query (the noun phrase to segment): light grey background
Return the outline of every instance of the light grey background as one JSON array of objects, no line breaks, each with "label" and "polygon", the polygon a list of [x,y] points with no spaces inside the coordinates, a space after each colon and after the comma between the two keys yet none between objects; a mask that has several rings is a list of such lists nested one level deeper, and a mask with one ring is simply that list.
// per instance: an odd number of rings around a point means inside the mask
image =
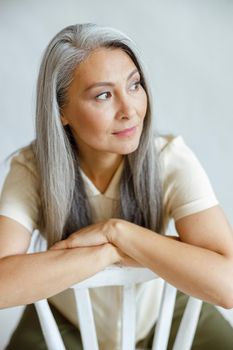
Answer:
[{"label": "light grey background", "polygon": [[[66,0],[62,1],[54,0],[0,0],[0,104],[1,108],[0,119],[0,161],[2,162],[9,153],[26,144],[33,138],[34,105],[36,77],[42,52],[53,35],[66,25],[83,22],[94,22],[118,28],[133,38],[142,52],[150,76],[154,100],[156,124],[159,130],[164,133],[182,134],[185,140],[198,156],[210,178],[217,196],[232,225],[233,222],[232,202],[233,198],[232,182],[233,174],[233,162],[232,158],[233,144],[232,132],[233,128],[233,67],[233,0],[185,0],[181,1],[171,0],[120,0],[116,1],[104,0],[94,1]],[[21,312],[20,307],[0,311],[0,350],[3,348]],[[0,170],[0,183],[1,185],[5,168],[2,163]]]}]

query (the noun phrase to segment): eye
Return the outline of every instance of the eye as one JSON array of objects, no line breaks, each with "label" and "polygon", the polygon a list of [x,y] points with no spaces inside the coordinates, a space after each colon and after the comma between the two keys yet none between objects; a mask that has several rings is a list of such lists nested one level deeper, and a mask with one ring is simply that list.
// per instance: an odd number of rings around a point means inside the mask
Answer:
[{"label": "eye", "polygon": [[140,88],[141,82],[142,81],[138,80],[134,82],[133,83],[130,87],[131,92],[132,91],[136,91]]},{"label": "eye", "polygon": [[106,100],[111,97],[111,93],[109,92],[104,92],[100,94],[95,97],[97,101],[98,100]]}]

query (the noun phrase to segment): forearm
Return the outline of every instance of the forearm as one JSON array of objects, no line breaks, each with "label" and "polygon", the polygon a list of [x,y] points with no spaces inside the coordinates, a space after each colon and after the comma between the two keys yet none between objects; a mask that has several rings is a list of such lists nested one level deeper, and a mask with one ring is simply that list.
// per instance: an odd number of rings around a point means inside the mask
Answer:
[{"label": "forearm", "polygon": [[77,248],[73,249],[55,250],[51,250],[39,253],[8,256],[0,259],[0,308],[8,307],[31,303],[43,298],[47,298],[64,290],[70,286],[93,275],[107,266],[117,262],[117,254],[115,254],[113,246],[109,244],[105,244],[97,247]]},{"label": "forearm", "polygon": [[227,307],[225,301],[231,292],[232,284],[230,279],[232,275],[232,263],[228,259],[221,255],[212,251],[185,243],[178,240],[159,235],[151,231],[138,226],[134,224],[133,233],[127,230],[121,230],[121,224],[118,223],[118,227],[113,243],[142,265],[147,267],[185,293],[196,297],[214,304],[220,305]]}]

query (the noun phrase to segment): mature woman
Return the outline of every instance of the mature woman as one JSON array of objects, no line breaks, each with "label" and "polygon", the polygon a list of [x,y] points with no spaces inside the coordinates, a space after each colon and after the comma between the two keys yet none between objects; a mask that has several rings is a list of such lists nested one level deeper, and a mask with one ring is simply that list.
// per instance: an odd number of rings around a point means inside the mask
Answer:
[{"label": "mature woman", "polygon": [[[228,324],[211,304],[216,304],[228,308],[233,308],[233,241],[232,230],[217,201],[206,174],[195,156],[180,137],[154,135],[148,86],[141,62],[131,40],[118,31],[90,24],[68,26],[55,36],[46,49],[39,73],[37,92],[36,125],[36,139],[32,144],[22,150],[12,159],[11,167],[3,188],[0,204],[0,307],[6,307],[32,303],[38,299],[49,298],[68,349],[82,348],[76,315],[73,312],[73,295],[66,288],[115,263],[134,266],[146,266],[183,292],[209,302],[204,304],[192,349],[233,349],[233,332]],[[91,291],[100,348],[109,350],[120,349],[120,290],[116,287],[97,288]],[[158,306],[161,294],[160,280],[137,286],[137,341],[139,345],[151,346],[152,332],[158,314]],[[46,349],[33,305],[28,305],[7,349]],[[37,228],[45,238],[49,249],[40,253],[26,254],[31,238],[31,233]],[[179,292],[176,306],[172,334],[169,344],[170,349],[184,302],[185,296]],[[170,218],[174,220],[178,235],[177,239],[164,235]]]}]

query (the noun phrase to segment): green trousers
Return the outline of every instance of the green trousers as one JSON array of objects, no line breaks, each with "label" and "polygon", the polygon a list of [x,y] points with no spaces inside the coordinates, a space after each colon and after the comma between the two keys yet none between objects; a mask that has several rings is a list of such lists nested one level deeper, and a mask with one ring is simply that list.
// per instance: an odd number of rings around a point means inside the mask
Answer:
[{"label": "green trousers", "polygon": [[[192,350],[233,350],[233,329],[217,310],[214,306],[204,302],[203,304],[197,329],[192,347]],[[13,334],[9,343],[5,350],[47,350],[34,305],[33,304],[27,306],[17,327]],[[65,319],[52,305],[51,308],[57,322],[67,350],[83,350],[80,333],[78,329]],[[168,346],[168,350],[171,350],[183,311],[188,297],[179,291],[177,295],[175,308],[170,337]],[[154,327],[145,339],[144,339],[136,345],[139,347],[151,349],[154,331]]]}]

